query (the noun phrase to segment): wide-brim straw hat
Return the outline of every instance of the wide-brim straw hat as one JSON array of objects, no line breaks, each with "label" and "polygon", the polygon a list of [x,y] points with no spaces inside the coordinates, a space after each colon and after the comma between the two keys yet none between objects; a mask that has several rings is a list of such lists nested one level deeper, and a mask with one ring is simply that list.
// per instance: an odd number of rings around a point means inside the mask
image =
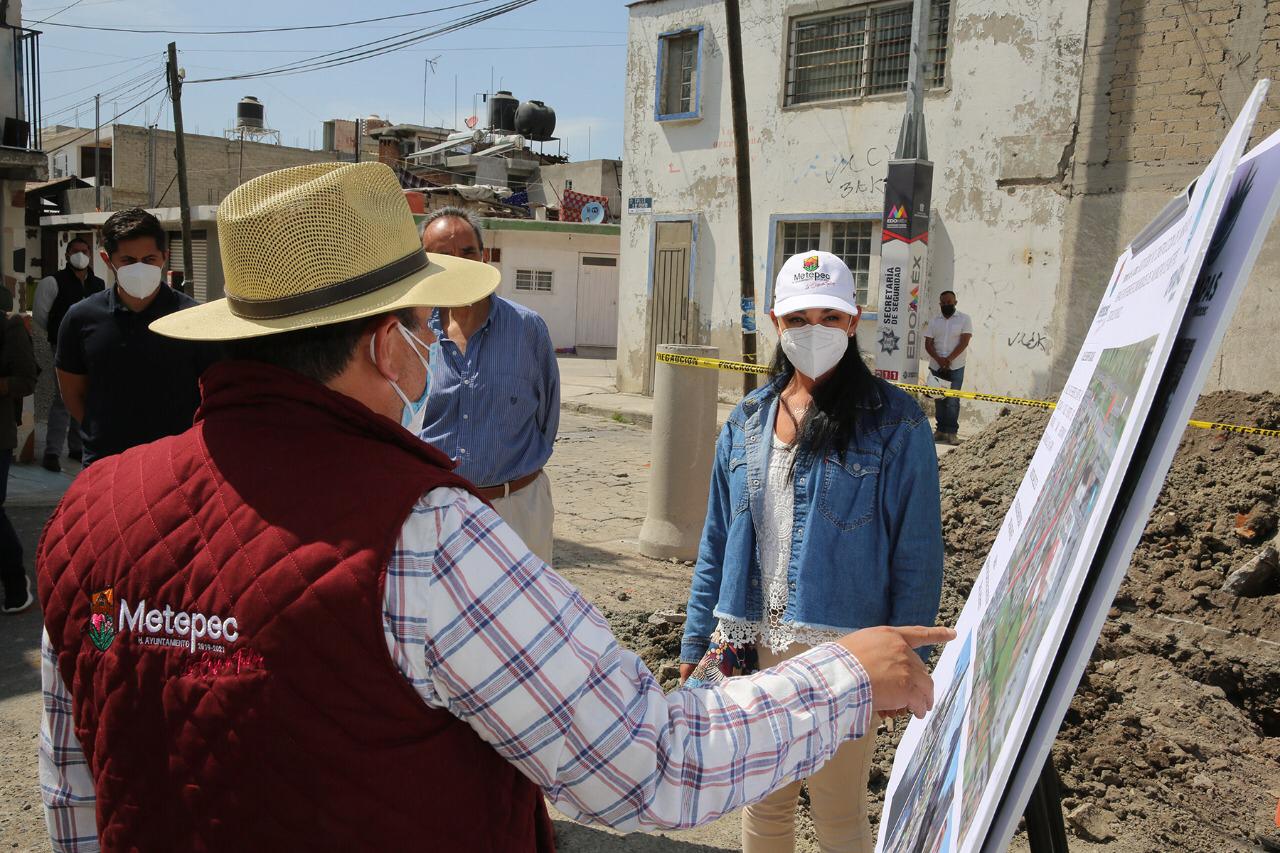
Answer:
[{"label": "wide-brim straw hat", "polygon": [[217,223],[227,297],[161,317],[149,326],[157,333],[174,338],[215,341],[236,340],[343,322],[408,308],[464,306],[482,300],[497,288],[501,274],[488,264],[423,251],[411,212],[393,170],[381,163],[322,163],[278,170],[248,181],[231,192],[218,208]]}]

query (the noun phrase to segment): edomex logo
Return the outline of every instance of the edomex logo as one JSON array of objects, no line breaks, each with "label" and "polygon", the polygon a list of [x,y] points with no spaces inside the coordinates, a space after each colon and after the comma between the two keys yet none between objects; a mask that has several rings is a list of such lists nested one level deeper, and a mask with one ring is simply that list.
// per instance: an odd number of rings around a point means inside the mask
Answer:
[{"label": "edomex logo", "polygon": [[104,651],[110,646],[116,635],[116,630],[112,615],[115,609],[115,597],[114,588],[110,587],[91,594],[91,612],[88,629],[88,636],[95,647],[100,651]]},{"label": "edomex logo", "polygon": [[820,261],[819,257],[815,255],[816,256],[811,256],[805,259],[803,263],[803,269],[808,272],[812,272],[818,269]]}]

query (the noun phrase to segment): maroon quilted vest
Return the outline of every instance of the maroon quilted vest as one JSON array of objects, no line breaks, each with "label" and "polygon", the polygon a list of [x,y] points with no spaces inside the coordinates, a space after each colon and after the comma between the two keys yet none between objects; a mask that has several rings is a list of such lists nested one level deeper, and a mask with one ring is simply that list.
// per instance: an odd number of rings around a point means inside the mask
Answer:
[{"label": "maroon quilted vest", "polygon": [[202,380],[203,405],[189,431],[98,461],[78,477],[47,526],[36,557],[40,598],[61,673],[74,699],[75,728],[96,785],[98,831],[105,851],[355,850],[552,851],[555,841],[540,790],[452,714],[426,706],[390,659],[383,631],[383,584],[386,563],[415,500],[435,486],[473,487],[452,473],[447,458],[360,403],[290,372],[262,365],[231,362],[213,366]]}]

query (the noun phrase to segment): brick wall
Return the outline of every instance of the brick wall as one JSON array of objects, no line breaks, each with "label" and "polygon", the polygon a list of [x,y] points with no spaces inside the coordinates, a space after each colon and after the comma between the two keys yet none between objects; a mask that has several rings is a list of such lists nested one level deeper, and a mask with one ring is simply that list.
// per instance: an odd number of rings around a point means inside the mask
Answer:
[{"label": "brick wall", "polygon": [[[1280,76],[1280,0],[1097,0],[1092,4],[1082,81],[1079,138],[1083,144],[1083,165],[1122,164],[1164,168],[1171,180],[1187,168],[1202,169],[1222,140],[1223,133],[1257,79]],[[1280,92],[1274,86],[1255,127],[1254,141],[1280,128]]]},{"label": "brick wall", "polygon": [[[244,141],[243,165],[241,169],[240,141],[188,134],[185,139],[190,200],[193,205],[217,204],[242,181],[276,169],[332,160],[331,153]],[[116,125],[114,129],[112,209],[123,209],[133,206],[146,206],[148,202],[148,130],[141,127]],[[174,154],[175,136],[172,132],[156,130],[155,137],[157,207],[178,206],[178,192]]]}]

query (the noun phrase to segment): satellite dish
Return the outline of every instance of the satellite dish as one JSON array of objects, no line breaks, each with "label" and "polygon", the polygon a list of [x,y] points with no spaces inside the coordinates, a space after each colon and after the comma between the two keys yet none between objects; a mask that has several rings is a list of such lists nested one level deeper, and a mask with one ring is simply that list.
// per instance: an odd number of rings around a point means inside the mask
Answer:
[{"label": "satellite dish", "polygon": [[464,123],[467,128],[471,129],[475,128],[478,122],[478,117],[474,115],[464,119]]},{"label": "satellite dish", "polygon": [[592,224],[599,224],[604,222],[606,215],[606,211],[604,205],[597,201],[590,201],[582,207],[580,217],[582,222]]}]

